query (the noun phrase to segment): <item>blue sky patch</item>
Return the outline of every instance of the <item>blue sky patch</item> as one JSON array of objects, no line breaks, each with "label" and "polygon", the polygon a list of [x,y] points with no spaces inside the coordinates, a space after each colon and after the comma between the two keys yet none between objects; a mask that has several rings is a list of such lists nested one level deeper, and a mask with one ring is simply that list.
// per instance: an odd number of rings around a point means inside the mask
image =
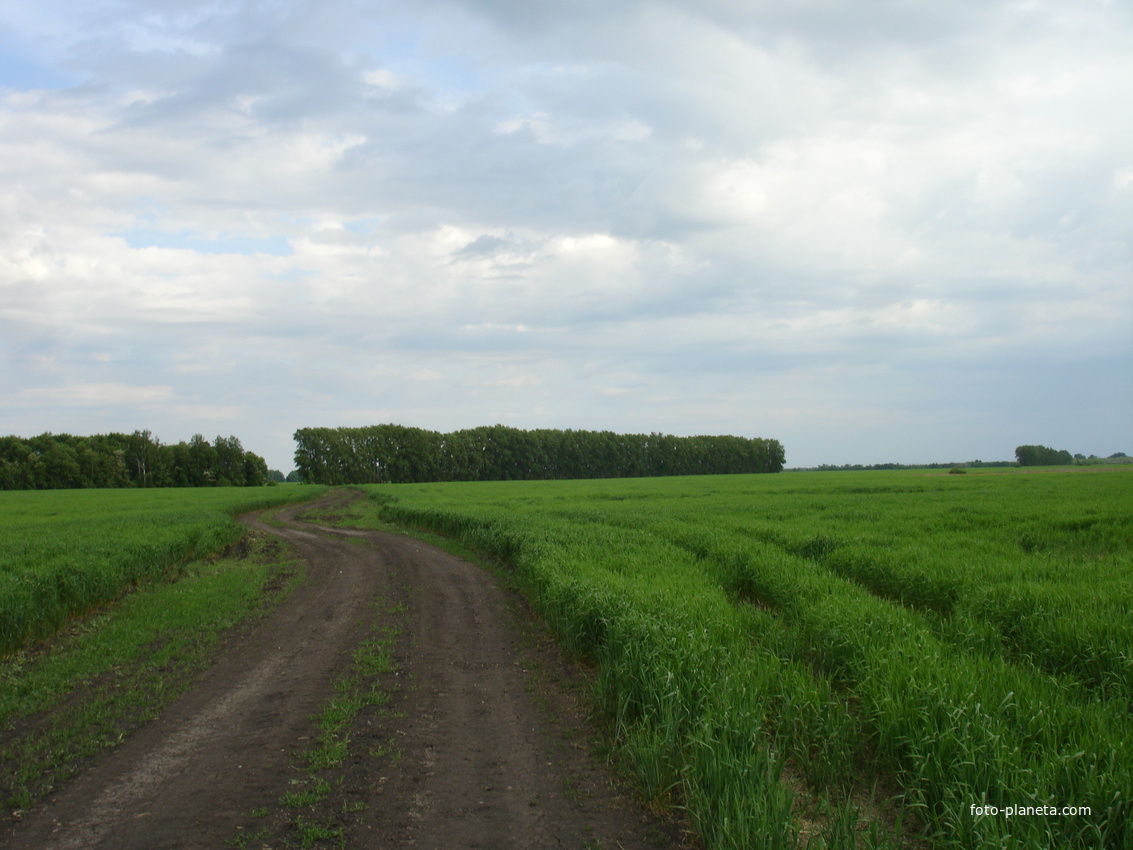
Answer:
[{"label": "blue sky patch", "polygon": [[135,228],[115,235],[124,239],[132,249],[153,247],[190,250],[202,254],[224,254],[290,256],[293,252],[289,241],[284,236],[257,237],[240,234],[220,234],[212,238],[198,231],[186,230],[171,232],[150,228]]},{"label": "blue sky patch", "polygon": [[350,220],[343,222],[343,227],[350,232],[363,236],[369,235],[377,228],[380,223],[381,219],[374,217],[359,218],[361,219]]},{"label": "blue sky patch", "polygon": [[0,86],[18,90],[52,89],[65,88],[76,83],[75,79],[0,45]]}]

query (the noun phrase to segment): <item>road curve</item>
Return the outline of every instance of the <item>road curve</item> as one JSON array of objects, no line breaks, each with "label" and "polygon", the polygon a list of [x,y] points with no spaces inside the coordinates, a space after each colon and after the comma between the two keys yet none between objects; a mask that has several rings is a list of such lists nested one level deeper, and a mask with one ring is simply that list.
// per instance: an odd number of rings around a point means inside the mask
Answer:
[{"label": "road curve", "polygon": [[[344,846],[351,848],[656,848],[680,846],[680,833],[625,797],[589,753],[574,699],[555,684],[571,676],[528,615],[524,604],[485,570],[415,539],[381,532],[340,530],[297,519],[309,506],[292,506],[277,513],[282,526],[245,518],[250,528],[282,537],[307,564],[307,579],[266,620],[231,644],[193,688],[156,719],[82,773],[5,836],[5,846],[15,850],[219,848],[231,845],[253,811],[277,808],[295,776],[296,753],[312,738],[312,718],[333,694],[332,686],[384,610],[398,607],[397,674],[391,681],[391,702],[379,719],[354,732],[353,757],[340,786],[349,789],[362,812],[345,827]],[[319,500],[323,510],[351,497],[340,492]],[[283,846],[266,839],[252,847]]]}]

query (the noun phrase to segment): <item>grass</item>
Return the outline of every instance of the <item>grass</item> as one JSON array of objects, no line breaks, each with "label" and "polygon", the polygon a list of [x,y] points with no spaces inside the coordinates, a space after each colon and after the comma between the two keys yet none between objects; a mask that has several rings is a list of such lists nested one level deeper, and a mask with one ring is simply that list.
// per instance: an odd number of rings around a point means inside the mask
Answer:
[{"label": "grass", "polygon": [[[1118,467],[1066,472],[950,475],[909,471],[571,482],[529,482],[370,486],[372,521],[395,521],[455,536],[476,550],[514,565],[517,579],[567,647],[599,662],[599,696],[624,761],[649,799],[685,805],[709,848],[794,847],[800,842],[803,810],[823,811],[809,837],[814,847],[884,846],[925,839],[935,847],[1133,846],[1133,617],[1133,474]],[[972,804],[1090,806],[1089,816],[1011,818],[973,817]],[[864,809],[853,801],[879,786],[891,795]]]},{"label": "grass", "polygon": [[[389,521],[431,529],[514,568],[514,579],[570,650],[598,662],[597,696],[621,761],[657,806],[685,806],[709,848],[902,846],[923,841],[934,847],[1133,846],[1133,543],[1133,470],[1102,466],[1085,470],[1000,473],[850,472],[605,481],[372,486],[369,505],[346,521],[367,526]],[[115,742],[180,692],[211,654],[221,633],[257,611],[282,585],[269,556],[214,561],[197,557],[236,538],[232,512],[316,491],[307,487],[255,490],[0,492],[0,600],[0,687],[0,784],[9,807],[26,807],[66,776],[81,759]],[[389,634],[379,631],[360,647],[315,722],[318,736],[302,767],[304,779],[281,802],[296,813],[291,836],[305,846],[343,845],[349,800],[338,806],[335,782],[352,747],[351,730],[366,710],[383,704],[379,680],[390,669]],[[973,806],[1089,806],[1089,814],[1013,817],[973,814]],[[267,834],[262,823],[238,840]]]},{"label": "grass", "polygon": [[281,544],[270,538],[253,537],[246,551],[237,556],[186,563],[171,580],[154,582],[67,629],[47,646],[15,652],[0,662],[0,793],[6,806],[15,810],[26,808],[72,774],[81,760],[121,741],[129,731],[150,719],[192,684],[195,674],[210,663],[225,632],[283,598],[301,577],[299,565],[287,559]]},{"label": "grass", "polygon": [[311,848],[327,842],[334,842],[335,846],[344,846],[344,826],[335,826],[331,823],[320,823],[308,820],[301,816],[296,819],[300,837],[300,846],[304,848]]},{"label": "grass", "polygon": [[[230,843],[236,846],[246,846],[248,835],[255,833],[261,841],[276,840],[285,847],[345,847],[347,826],[361,821],[368,807],[365,802],[352,795],[358,792],[348,782],[347,763],[358,754],[353,732],[374,718],[370,712],[383,710],[389,699],[389,675],[398,671],[391,652],[401,631],[399,627],[382,620],[385,614],[399,615],[406,610],[402,604],[387,606],[382,599],[373,606],[378,619],[367,638],[356,647],[346,670],[331,683],[331,695],[311,721],[314,731],[314,742],[299,757],[295,766],[297,776],[290,781],[293,788],[279,798],[280,810],[267,826],[252,824],[240,830]],[[366,755],[371,758],[399,758],[395,747],[370,747]],[[269,818],[271,813],[265,810],[254,817]]]},{"label": "grass", "polygon": [[[317,746],[306,754],[307,768],[312,775],[340,768],[350,752],[350,730],[359,714],[367,707],[383,705],[389,697],[381,688],[377,677],[394,671],[390,648],[398,632],[384,628],[381,633],[364,641],[354,652],[351,667],[347,674],[333,683],[335,694],[325,705],[316,720],[318,729]],[[322,781],[316,775],[315,782]]]},{"label": "grass", "polygon": [[240,538],[244,531],[233,519],[237,514],[313,497],[324,488],[235,488],[21,491],[0,491],[0,657],[52,635],[74,617],[80,616],[197,558],[216,552]]},{"label": "grass", "polygon": [[[297,791],[285,793],[282,799],[283,805],[294,808],[312,807],[327,797],[331,791],[330,783],[324,778],[316,777],[308,788]],[[304,784],[301,780],[295,781]]]}]

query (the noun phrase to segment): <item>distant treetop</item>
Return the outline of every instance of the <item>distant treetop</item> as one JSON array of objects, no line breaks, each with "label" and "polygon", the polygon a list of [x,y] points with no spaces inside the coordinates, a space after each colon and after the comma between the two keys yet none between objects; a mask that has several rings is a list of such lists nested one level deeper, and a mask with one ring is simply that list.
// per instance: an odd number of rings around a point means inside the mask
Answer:
[{"label": "distant treetop", "polygon": [[1024,445],[1016,448],[1015,453],[1018,464],[1023,466],[1069,465],[1074,463],[1074,458],[1068,450],[1057,450],[1047,447],[1036,445]]},{"label": "distant treetop", "polygon": [[244,450],[237,437],[218,437],[211,444],[201,435],[194,435],[188,443],[163,444],[146,429],[131,434],[113,433],[86,437],[46,433],[33,438],[0,437],[0,490],[137,487],[261,486],[269,479],[265,459]]},{"label": "distant treetop", "polygon": [[777,440],[728,436],[679,437],[655,433],[634,435],[609,432],[540,429],[528,431],[502,426],[480,427],[447,434],[392,424],[358,428],[306,428],[296,431],[296,464],[304,482],[326,484],[446,481],[597,478],[709,474],[781,472],[786,454]]}]

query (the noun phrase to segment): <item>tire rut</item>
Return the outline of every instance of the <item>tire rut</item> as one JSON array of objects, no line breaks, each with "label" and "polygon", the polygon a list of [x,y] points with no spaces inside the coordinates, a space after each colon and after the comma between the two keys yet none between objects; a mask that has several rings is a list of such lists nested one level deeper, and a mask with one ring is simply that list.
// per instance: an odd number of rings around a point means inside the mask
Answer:
[{"label": "tire rut", "polygon": [[[289,506],[277,514],[282,527],[245,517],[248,527],[284,538],[307,566],[307,579],[258,627],[228,648],[195,686],[154,721],[80,774],[5,836],[11,850],[210,848],[229,847],[251,810],[276,807],[294,775],[295,753],[312,734],[312,718],[332,694],[332,683],[374,624],[376,600],[402,602],[401,635],[396,651],[399,683],[380,722],[360,730],[344,782],[366,803],[362,814],[346,827],[344,846],[352,848],[418,847],[425,848],[681,847],[681,833],[631,801],[578,739],[582,721],[574,699],[555,684],[532,693],[531,667],[537,666],[558,682],[572,677],[518,598],[486,571],[416,539],[386,533],[329,528],[295,518],[311,505]],[[352,497],[337,492],[313,504],[325,510]]]}]

